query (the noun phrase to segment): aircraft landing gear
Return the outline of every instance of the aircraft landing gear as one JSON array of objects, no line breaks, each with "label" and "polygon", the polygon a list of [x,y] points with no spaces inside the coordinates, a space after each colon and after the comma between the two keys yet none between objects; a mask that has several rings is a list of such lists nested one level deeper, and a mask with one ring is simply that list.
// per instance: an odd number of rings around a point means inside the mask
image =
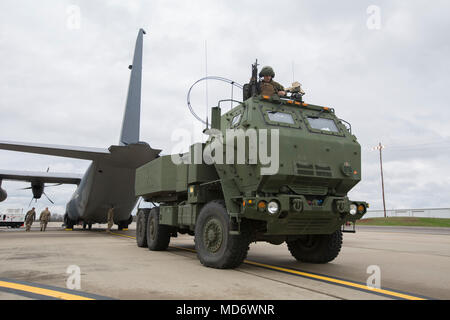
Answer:
[{"label": "aircraft landing gear", "polygon": [[86,230],[87,227],[89,231],[90,230],[92,229],[92,223],[83,222],[83,230]]},{"label": "aircraft landing gear", "polygon": [[64,216],[64,218],[65,228],[68,229],[73,229],[73,228],[75,224],[75,222],[70,219],[66,213]]},{"label": "aircraft landing gear", "polygon": [[129,224],[131,224],[133,220],[133,217],[130,215],[129,219],[124,221],[122,221],[118,223],[118,230],[121,231],[124,229],[128,229]]}]

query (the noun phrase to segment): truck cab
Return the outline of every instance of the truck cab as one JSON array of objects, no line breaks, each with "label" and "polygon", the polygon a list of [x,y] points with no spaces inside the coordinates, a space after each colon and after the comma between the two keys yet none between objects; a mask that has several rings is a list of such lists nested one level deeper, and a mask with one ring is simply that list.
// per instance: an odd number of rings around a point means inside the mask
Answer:
[{"label": "truck cab", "polygon": [[[282,98],[275,96],[254,96],[221,116],[220,130],[225,137],[234,131],[239,130],[249,138],[246,147],[246,163],[217,165],[220,178],[224,180],[233,175],[233,181],[242,196],[238,209],[229,200],[226,207],[233,207],[237,211],[235,217],[266,221],[266,235],[320,234],[333,232],[348,221],[354,222],[366,213],[367,203],[349,200],[347,194],[361,179],[361,147],[352,133],[350,125],[336,116],[334,109],[305,103],[294,99]],[[259,131],[267,130],[267,136],[277,133],[277,140],[267,139],[278,143],[278,147],[268,144],[271,150],[279,155],[278,160],[272,157],[272,161],[277,162],[277,169],[265,174],[260,171],[265,166],[260,163],[249,163],[251,136],[245,133],[252,129]],[[261,141],[256,141],[257,145],[261,147]],[[258,140],[264,137],[257,135]],[[225,139],[227,143],[231,140]]]}]

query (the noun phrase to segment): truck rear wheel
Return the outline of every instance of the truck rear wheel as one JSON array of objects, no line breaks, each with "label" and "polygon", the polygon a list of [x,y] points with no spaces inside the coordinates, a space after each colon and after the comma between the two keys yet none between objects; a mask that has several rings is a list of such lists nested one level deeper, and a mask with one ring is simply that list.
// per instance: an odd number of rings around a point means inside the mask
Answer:
[{"label": "truck rear wheel", "polygon": [[150,211],[150,209],[140,209],[137,214],[136,234],[136,238],[138,247],[147,247],[147,228],[148,218]]},{"label": "truck rear wheel", "polygon": [[241,231],[240,235],[230,235],[230,218],[223,202],[224,201],[212,201],[205,205],[202,209],[197,220],[195,230],[195,246],[199,260],[204,266],[221,269],[225,269],[238,267],[246,257],[249,248],[250,236],[245,223],[241,223]]},{"label": "truck rear wheel", "polygon": [[166,250],[169,244],[170,240],[170,227],[166,225],[159,224],[159,207],[154,207],[156,208],[151,209],[150,213],[148,217],[147,226],[147,243],[149,250],[156,251],[162,251]]},{"label": "truck rear wheel", "polygon": [[290,252],[298,261],[310,263],[327,263],[335,259],[338,255],[342,246],[342,234],[341,230],[338,230],[329,235],[307,235],[294,241],[286,242]]}]

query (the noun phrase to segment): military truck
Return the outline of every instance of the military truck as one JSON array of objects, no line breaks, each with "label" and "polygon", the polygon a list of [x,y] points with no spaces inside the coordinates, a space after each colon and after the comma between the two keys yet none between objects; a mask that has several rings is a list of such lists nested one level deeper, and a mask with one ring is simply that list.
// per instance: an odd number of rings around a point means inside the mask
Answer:
[{"label": "military truck", "polygon": [[[199,260],[204,266],[224,269],[238,267],[246,257],[250,243],[263,240],[277,246],[285,242],[291,254],[299,261],[313,263],[326,263],[336,258],[340,251],[346,224],[354,223],[365,214],[368,206],[366,202],[349,200],[347,194],[361,179],[361,148],[348,123],[338,118],[333,108],[304,103],[301,95],[292,94],[285,97],[260,95],[254,90],[246,100],[222,115],[221,102],[211,110],[211,128],[204,132],[210,135],[206,142],[192,145],[186,154],[161,156],[137,169],[135,184],[136,195],[154,204],[153,209],[138,209],[136,237],[138,246],[154,250],[167,250],[171,238],[181,234],[194,235],[195,247]],[[266,141],[273,160],[278,153],[278,165],[271,173],[266,157],[261,156],[264,152],[255,152]],[[244,149],[244,155],[238,153]]]}]

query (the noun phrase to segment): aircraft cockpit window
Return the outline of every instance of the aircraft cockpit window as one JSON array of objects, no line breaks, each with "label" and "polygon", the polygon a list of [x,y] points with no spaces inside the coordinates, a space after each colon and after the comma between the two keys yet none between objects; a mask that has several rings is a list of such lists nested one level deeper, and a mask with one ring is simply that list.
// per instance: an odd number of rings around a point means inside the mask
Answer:
[{"label": "aircraft cockpit window", "polygon": [[293,116],[289,113],[270,111],[267,114],[270,120],[271,121],[280,123],[284,123],[294,125],[295,123]]},{"label": "aircraft cockpit window", "polygon": [[309,123],[311,127],[311,128],[323,131],[334,132],[338,133],[339,131],[335,123],[332,119],[307,117]]},{"label": "aircraft cockpit window", "polygon": [[241,113],[237,115],[232,119],[231,123],[231,127],[235,127],[240,121],[242,115]]}]

